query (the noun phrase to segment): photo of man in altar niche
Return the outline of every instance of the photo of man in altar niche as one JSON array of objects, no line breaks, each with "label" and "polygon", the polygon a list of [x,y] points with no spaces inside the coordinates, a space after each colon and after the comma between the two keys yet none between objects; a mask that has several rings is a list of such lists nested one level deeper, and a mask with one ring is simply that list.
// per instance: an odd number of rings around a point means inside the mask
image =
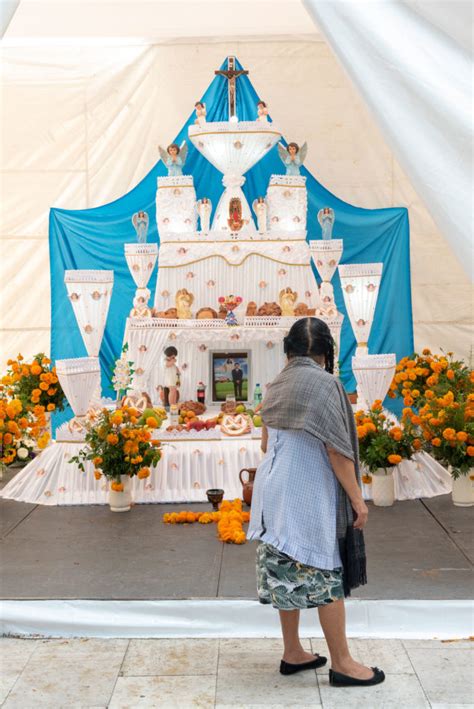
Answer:
[{"label": "photo of man in altar niche", "polygon": [[230,353],[218,352],[211,352],[211,376],[213,397],[213,401],[218,402],[224,402],[229,395],[235,397],[236,401],[247,401],[249,388],[249,352],[234,352]]}]

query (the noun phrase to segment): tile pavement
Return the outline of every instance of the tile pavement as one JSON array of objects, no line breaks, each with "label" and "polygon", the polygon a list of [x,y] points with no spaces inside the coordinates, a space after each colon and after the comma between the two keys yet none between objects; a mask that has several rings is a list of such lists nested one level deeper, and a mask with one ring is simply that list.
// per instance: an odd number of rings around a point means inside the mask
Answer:
[{"label": "tile pavement", "polygon": [[[350,643],[353,654],[360,661],[383,668],[387,676],[385,683],[376,687],[334,689],[329,686],[327,667],[284,678],[277,672],[282,649],[280,641],[272,639],[178,639],[60,639],[54,640],[3,638],[0,642],[0,705],[6,709],[61,708],[102,709],[124,709],[135,707],[161,707],[165,709],[232,709],[305,709],[321,707],[325,709],[416,709],[426,707],[434,709],[454,709],[474,707],[474,647],[471,641],[352,639]],[[304,640],[306,648],[325,655],[328,651],[323,639]]]}]

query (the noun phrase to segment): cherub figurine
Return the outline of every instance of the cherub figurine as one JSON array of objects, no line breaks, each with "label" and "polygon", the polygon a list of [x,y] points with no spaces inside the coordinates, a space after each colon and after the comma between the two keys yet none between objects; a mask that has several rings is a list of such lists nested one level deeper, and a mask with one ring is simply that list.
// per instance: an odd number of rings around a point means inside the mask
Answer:
[{"label": "cherub figurine", "polygon": [[264,234],[267,230],[267,205],[264,196],[259,196],[252,204],[253,209],[257,217],[257,224],[259,233]]},{"label": "cherub figurine", "polygon": [[176,363],[177,362],[178,350],[173,346],[169,346],[163,351],[164,359],[164,371],[163,382],[160,388],[160,397],[164,406],[167,406],[171,404],[177,404],[179,399],[180,375],[180,371]]},{"label": "cherub figurine", "polygon": [[317,306],[315,313],[317,317],[323,317],[328,318],[337,316],[337,308],[334,301],[334,291],[331,283],[323,281],[320,286],[319,292],[321,304],[318,308]]},{"label": "cherub figurine", "polygon": [[300,148],[296,142],[290,142],[286,148],[282,143],[278,143],[278,148],[279,156],[286,168],[286,175],[293,176],[300,176],[300,168],[303,164],[307,153],[307,143],[305,142]]},{"label": "cherub figurine", "polygon": [[191,319],[192,317],[191,306],[194,301],[194,296],[187,289],[183,288],[177,291],[175,299],[178,319]]},{"label": "cherub figurine", "polygon": [[140,288],[136,290],[136,294],[133,300],[133,307],[130,313],[130,317],[152,317],[152,309],[148,306],[148,302],[150,297],[150,293],[149,289],[145,288]]},{"label": "cherub figurine", "polygon": [[263,101],[259,101],[257,104],[257,108],[258,120],[262,122],[267,122],[268,120],[268,111],[267,104]]},{"label": "cherub figurine", "polygon": [[207,197],[203,197],[197,204],[197,210],[200,220],[201,232],[208,234],[210,228],[210,221],[212,209],[212,203]]},{"label": "cherub figurine", "polygon": [[322,229],[322,236],[323,240],[330,240],[332,237],[332,231],[335,220],[335,216],[333,208],[325,207],[319,211],[317,217]]},{"label": "cherub figurine", "polygon": [[283,316],[294,316],[294,310],[298,295],[296,291],[295,293],[290,287],[288,287],[281,290],[279,296],[279,303]]},{"label": "cherub figurine", "polygon": [[196,115],[195,124],[202,126],[206,123],[206,105],[202,102],[195,102],[195,111]]},{"label": "cherub figurine", "polygon": [[143,211],[138,211],[133,215],[131,220],[134,227],[137,235],[137,239],[139,243],[146,243],[149,223],[149,218],[147,212]]},{"label": "cherub figurine", "polygon": [[166,152],[160,145],[159,148],[160,155],[162,160],[168,169],[168,176],[183,176],[182,168],[185,163],[187,155],[187,145],[185,141],[183,141],[180,147],[175,143],[173,143],[168,146]]}]

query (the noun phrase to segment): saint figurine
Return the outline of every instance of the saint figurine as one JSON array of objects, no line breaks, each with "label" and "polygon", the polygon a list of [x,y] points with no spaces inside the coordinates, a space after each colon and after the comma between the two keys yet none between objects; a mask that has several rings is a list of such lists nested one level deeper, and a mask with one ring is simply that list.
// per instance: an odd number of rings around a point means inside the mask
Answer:
[{"label": "saint figurine", "polygon": [[133,215],[131,220],[136,232],[137,236],[138,243],[146,243],[149,223],[149,218],[147,212],[143,211],[138,211]]},{"label": "saint figurine", "polygon": [[180,147],[175,143],[170,144],[165,152],[159,145],[159,150],[161,158],[168,169],[168,176],[172,177],[181,176],[183,175],[182,168],[185,163],[187,155],[187,145],[184,140]]},{"label": "saint figurine", "polygon": [[196,115],[195,124],[202,126],[206,123],[206,107],[204,103],[200,102],[195,102],[195,113]]},{"label": "saint figurine", "polygon": [[267,122],[268,120],[268,111],[267,104],[263,101],[259,101],[257,104],[257,108],[258,120],[262,122]]},{"label": "saint figurine", "polygon": [[300,168],[303,164],[307,153],[307,143],[305,142],[300,148],[298,144],[294,142],[290,142],[286,148],[282,143],[278,143],[278,148],[279,156],[286,168],[286,175],[293,176],[300,176]]},{"label": "saint figurine", "polygon": [[229,227],[232,232],[236,232],[240,230],[244,225],[245,221],[242,217],[242,207],[240,198],[236,197],[231,197],[229,204],[229,217],[227,221]]},{"label": "saint figurine", "polygon": [[203,197],[197,204],[197,210],[200,220],[201,233],[208,233],[210,229],[210,221],[212,209],[212,203],[207,197]]},{"label": "saint figurine", "polygon": [[267,205],[264,197],[260,196],[253,202],[252,206],[257,218],[258,232],[262,234],[266,233],[267,229]]},{"label": "saint figurine", "polygon": [[170,346],[164,349],[164,372],[163,381],[160,390],[160,397],[164,406],[177,404],[179,399],[180,375],[180,371],[176,363],[177,361],[178,351],[174,346]]},{"label": "saint figurine", "polygon": [[330,240],[332,237],[332,231],[335,219],[334,209],[327,207],[323,207],[318,213],[317,217],[322,229],[322,236],[323,240]]}]

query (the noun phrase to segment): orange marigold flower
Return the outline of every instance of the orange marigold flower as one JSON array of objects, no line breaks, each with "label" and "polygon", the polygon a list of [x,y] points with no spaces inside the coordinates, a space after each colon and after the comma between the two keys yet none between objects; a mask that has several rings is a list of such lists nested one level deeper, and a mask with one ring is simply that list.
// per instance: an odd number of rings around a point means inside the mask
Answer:
[{"label": "orange marigold flower", "polygon": [[399,375],[400,381],[406,381],[408,378],[408,374],[405,372],[401,372]]},{"label": "orange marigold flower", "polygon": [[34,376],[39,375],[42,373],[42,369],[41,366],[36,363],[35,363],[31,365],[31,374],[36,375]]},{"label": "orange marigold flower", "polygon": [[474,446],[468,446],[467,449],[467,454],[469,457],[473,457],[474,455]]},{"label": "orange marigold flower", "polygon": [[106,439],[109,444],[112,445],[116,445],[118,442],[118,436],[115,434],[108,434]]},{"label": "orange marigold flower", "polygon": [[123,423],[123,417],[121,413],[122,412],[117,411],[112,414],[110,418],[110,422],[114,425],[119,425]]},{"label": "orange marigold flower", "polygon": [[150,476],[150,469],[147,467],[143,467],[138,471],[137,476],[140,479],[144,479]]},{"label": "orange marigold flower", "polygon": [[375,425],[373,422],[369,421],[368,423],[364,424],[366,429],[368,433],[373,433],[377,430]]},{"label": "orange marigold flower", "polygon": [[433,399],[434,397],[435,396],[433,391],[429,389],[428,388],[425,392],[425,397],[428,399]]},{"label": "orange marigold flower", "polygon": [[454,371],[450,369],[448,369],[446,373],[446,375],[449,380],[453,380],[455,376]]},{"label": "orange marigold flower", "polygon": [[390,454],[387,458],[388,462],[393,465],[396,465],[400,463],[402,459],[402,458],[400,455],[396,454]]},{"label": "orange marigold flower", "polygon": [[419,390],[415,389],[413,389],[411,393],[411,396],[412,394],[413,398],[416,398],[420,396],[420,394]]},{"label": "orange marigold flower", "polygon": [[367,474],[364,474],[362,477],[362,482],[367,485],[372,483],[372,476]]},{"label": "orange marigold flower", "polygon": [[103,461],[102,457],[98,456],[97,456],[93,458],[93,463],[96,467],[100,466]]},{"label": "orange marigold flower", "polygon": [[468,435],[467,433],[463,431],[460,431],[456,433],[456,437],[458,441],[463,442],[467,441]]},{"label": "orange marigold flower", "polygon": [[406,396],[403,401],[406,406],[411,406],[414,402],[413,398],[410,396]]},{"label": "orange marigold flower", "polygon": [[431,350],[429,348],[425,348],[424,350],[423,348],[422,354],[426,356],[431,355]]},{"label": "orange marigold flower", "polygon": [[412,360],[410,360],[406,363],[406,367],[409,369],[415,368],[416,366],[416,362]]},{"label": "orange marigold flower", "polygon": [[5,445],[8,445],[12,443],[13,441],[13,437],[11,433],[5,433],[3,441]]},{"label": "orange marigold flower", "polygon": [[455,429],[448,427],[449,428],[445,428],[442,435],[447,440],[452,440],[456,437],[456,433]]},{"label": "orange marigold flower", "polygon": [[57,406],[53,403],[51,403],[47,405],[47,411],[54,411],[56,407]]},{"label": "orange marigold flower", "polygon": [[157,420],[153,417],[151,416],[146,419],[146,425],[150,428],[157,428],[158,424]]},{"label": "orange marigold flower", "polygon": [[359,439],[361,439],[365,437],[367,433],[367,429],[365,425],[359,425],[361,426],[357,426],[357,434]]},{"label": "orange marigold flower", "polygon": [[421,440],[419,438],[415,438],[413,441],[413,448],[416,450],[420,450],[422,446],[423,445]]},{"label": "orange marigold flower", "polygon": [[416,416],[413,416],[411,420],[414,425],[420,425],[421,423],[421,419],[419,416],[415,415]]},{"label": "orange marigold flower", "polygon": [[102,474],[100,470],[95,470],[94,472],[94,476],[96,480],[99,480],[102,476]]},{"label": "orange marigold flower", "polygon": [[124,490],[124,486],[123,483],[114,481],[111,485],[111,489],[117,492],[121,492]]},{"label": "orange marigold flower", "polygon": [[40,382],[39,387],[41,390],[46,391],[49,387],[49,385],[45,382]]},{"label": "orange marigold flower", "polygon": [[374,412],[382,410],[382,401],[380,400],[375,400],[373,403],[371,408]]},{"label": "orange marigold flower", "polygon": [[431,442],[433,446],[438,447],[441,445],[441,439],[438,437],[436,437],[432,439]]},{"label": "orange marigold flower", "polygon": [[415,372],[411,371],[410,370],[408,377],[409,375],[409,380],[412,382],[416,380],[417,377],[416,376]]}]

